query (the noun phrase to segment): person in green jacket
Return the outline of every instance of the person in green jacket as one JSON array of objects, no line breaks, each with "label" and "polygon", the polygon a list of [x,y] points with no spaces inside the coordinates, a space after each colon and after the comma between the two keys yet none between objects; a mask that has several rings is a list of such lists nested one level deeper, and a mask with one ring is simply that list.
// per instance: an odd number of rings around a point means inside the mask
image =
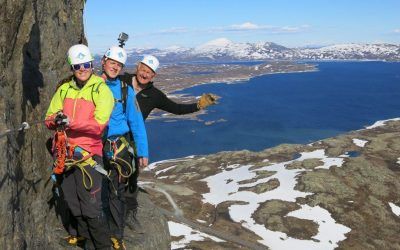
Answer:
[{"label": "person in green jacket", "polygon": [[85,237],[88,247],[92,245],[96,249],[110,249],[111,245],[110,236],[104,209],[106,205],[102,203],[107,194],[105,175],[102,159],[102,133],[107,124],[113,108],[114,102],[113,95],[101,77],[94,75],[92,66],[93,58],[88,47],[81,44],[71,46],[68,52],[68,60],[73,76],[59,86],[52,99],[46,114],[46,125],[49,129],[61,132],[59,139],[66,137],[66,145],[58,144],[59,140],[55,141],[56,154],[67,152],[65,166],[61,165],[62,157],[56,159],[54,171],[57,175],[64,198],[74,218],[77,222],[79,235]]}]

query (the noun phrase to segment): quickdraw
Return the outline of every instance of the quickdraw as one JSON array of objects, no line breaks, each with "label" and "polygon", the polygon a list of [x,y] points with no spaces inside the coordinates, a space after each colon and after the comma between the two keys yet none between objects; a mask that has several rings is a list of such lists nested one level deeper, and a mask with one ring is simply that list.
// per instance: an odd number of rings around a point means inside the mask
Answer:
[{"label": "quickdraw", "polygon": [[54,149],[56,153],[56,158],[53,165],[53,172],[56,174],[62,174],[64,171],[65,167],[65,163],[67,156],[67,137],[65,132],[66,131],[62,129],[55,131],[54,142]]}]

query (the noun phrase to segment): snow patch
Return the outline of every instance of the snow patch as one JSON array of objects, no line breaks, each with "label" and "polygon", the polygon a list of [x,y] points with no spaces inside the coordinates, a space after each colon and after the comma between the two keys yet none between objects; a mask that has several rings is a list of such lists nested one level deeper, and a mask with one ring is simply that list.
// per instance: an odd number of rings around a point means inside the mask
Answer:
[{"label": "snow patch", "polygon": [[[230,170],[225,169],[221,172],[213,176],[208,177],[202,180],[207,182],[210,192],[203,194],[203,202],[215,205],[227,201],[238,201],[245,202],[245,205],[231,205],[228,210],[232,220],[242,224],[246,228],[254,232],[262,238],[259,242],[273,249],[332,249],[336,247],[338,242],[345,239],[344,234],[350,231],[350,229],[342,225],[336,223],[330,215],[328,211],[318,207],[311,207],[304,205],[297,213],[293,212],[289,215],[315,220],[319,225],[319,232],[315,239],[321,240],[318,242],[311,240],[301,240],[289,237],[285,233],[272,231],[268,229],[263,225],[256,223],[252,217],[253,214],[261,204],[266,201],[276,199],[285,201],[294,202],[300,197],[305,197],[312,194],[295,190],[298,175],[309,170],[303,169],[287,169],[286,166],[293,162],[316,158],[321,160],[324,164],[316,168],[327,169],[335,165],[341,168],[344,158],[331,158],[326,156],[324,149],[319,149],[311,152],[303,152],[299,158],[285,162],[277,163],[260,168],[256,170],[249,170],[253,165],[243,165],[239,167],[235,165],[227,166]],[[278,179],[280,184],[277,188],[263,193],[256,193],[248,191],[239,191],[239,188],[252,187],[262,183],[265,183],[272,179]],[[242,181],[253,179],[257,176],[256,171],[276,171],[275,175],[260,179],[255,182],[244,184],[238,184]]]},{"label": "snow patch", "polygon": [[396,216],[400,216],[400,207],[396,205],[393,203],[389,202],[390,208],[391,206],[392,211]]},{"label": "snow patch", "polygon": [[172,241],[171,244],[171,249],[179,249],[183,248],[192,241],[201,241],[207,238],[216,242],[223,242],[225,241],[218,238],[201,232],[185,225],[177,223],[172,221],[168,221],[168,224],[171,237],[172,236],[178,237],[183,236],[183,238],[177,241]]},{"label": "snow patch", "polygon": [[195,155],[191,155],[183,158],[174,159],[170,159],[154,162],[150,164],[145,168],[142,170],[146,171],[150,171],[157,168],[159,164],[162,164],[172,162],[179,162],[186,161],[195,157]]},{"label": "snow patch", "polygon": [[176,166],[177,165],[172,165],[174,166],[171,166],[167,168],[157,171],[156,171],[155,175],[157,176],[162,173],[169,171],[171,169],[175,168]]},{"label": "snow patch", "polygon": [[358,146],[360,147],[364,147],[367,142],[368,144],[368,141],[366,140],[358,139],[354,138],[353,140],[352,138],[353,143]]},{"label": "snow patch", "polygon": [[327,245],[327,247],[338,247],[337,243],[345,239],[345,234],[351,231],[351,229],[335,222],[330,213],[326,210],[318,206],[312,207],[308,205],[302,205],[300,209],[295,211],[290,212],[287,216],[297,217],[301,219],[312,220],[319,225],[319,231],[317,235],[312,238],[319,240],[323,244]]},{"label": "snow patch", "polygon": [[384,126],[386,122],[391,121],[399,121],[400,119],[400,118],[392,118],[394,119],[381,120],[376,122],[372,125],[371,126],[367,126],[366,129],[372,129],[377,127]]},{"label": "snow patch", "polygon": [[332,166],[334,166],[341,167],[344,162],[344,159],[342,158],[330,158],[329,157],[321,159],[322,162],[324,162],[324,165],[316,167],[316,169],[328,169]]},{"label": "snow patch", "polygon": [[233,42],[226,38],[217,38],[219,39],[212,40],[202,45],[199,46],[202,47],[213,46],[217,46],[221,47],[233,44]]}]

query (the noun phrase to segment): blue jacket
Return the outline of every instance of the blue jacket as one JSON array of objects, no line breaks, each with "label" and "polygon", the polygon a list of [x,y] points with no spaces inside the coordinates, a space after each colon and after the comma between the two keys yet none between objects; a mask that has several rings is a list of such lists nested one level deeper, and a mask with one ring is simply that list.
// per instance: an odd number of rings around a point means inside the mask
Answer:
[{"label": "blue jacket", "polygon": [[[135,95],[134,91],[132,87],[128,86],[126,105],[126,114],[123,113],[123,106],[122,102],[115,101],[114,108],[111,115],[108,126],[108,132],[107,137],[119,135],[124,135],[130,131],[134,139],[137,150],[138,157],[144,157],[148,158],[149,154],[148,149],[148,143],[146,131],[142,115],[135,99]],[[115,100],[122,100],[121,82],[119,78],[112,80],[106,80],[106,84],[111,90]]]}]

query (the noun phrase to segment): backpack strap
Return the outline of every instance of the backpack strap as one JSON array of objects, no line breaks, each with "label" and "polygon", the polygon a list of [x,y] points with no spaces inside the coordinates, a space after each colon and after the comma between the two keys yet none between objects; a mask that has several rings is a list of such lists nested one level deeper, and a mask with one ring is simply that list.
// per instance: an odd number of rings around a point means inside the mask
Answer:
[{"label": "backpack strap", "polygon": [[128,86],[124,81],[120,80],[121,82],[121,96],[123,108],[123,113],[126,114],[127,97],[128,93]]},{"label": "backpack strap", "polygon": [[93,84],[91,87],[91,95],[92,101],[96,107],[96,103],[94,99],[94,94],[92,93],[96,93],[98,96],[99,92],[99,88],[102,83],[103,85],[103,82],[101,82],[97,84]]},{"label": "backpack strap", "polygon": [[[69,90],[71,87],[68,83],[68,88],[66,90],[62,89],[60,91],[60,95],[62,102],[63,103],[67,95]],[[65,93],[63,96],[63,92],[65,91]]]}]

